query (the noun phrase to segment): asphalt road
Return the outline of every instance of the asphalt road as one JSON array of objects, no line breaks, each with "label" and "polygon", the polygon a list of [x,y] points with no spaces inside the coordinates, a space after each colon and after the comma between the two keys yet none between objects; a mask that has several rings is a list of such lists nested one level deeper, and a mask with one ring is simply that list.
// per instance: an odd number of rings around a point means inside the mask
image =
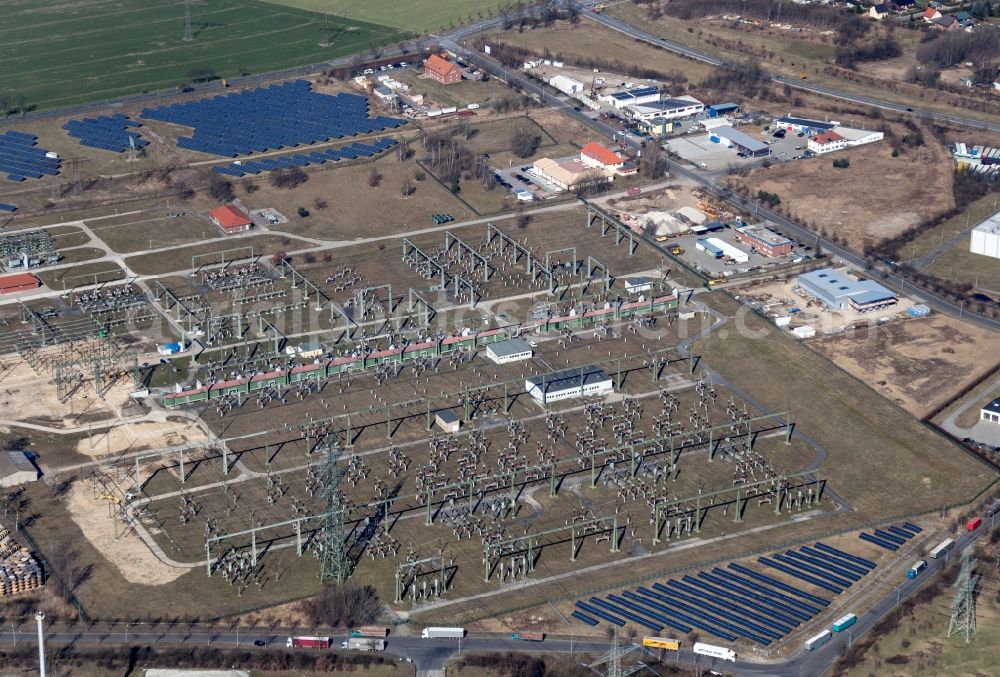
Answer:
[{"label": "asphalt road", "polygon": [[[927,559],[928,566],[917,579],[903,579],[867,610],[853,610],[858,616],[858,622],[848,630],[834,635],[826,644],[813,651],[800,650],[787,660],[771,661],[738,659],[735,663],[721,663],[719,669],[746,677],[811,677],[822,674],[836,661],[847,647],[871,629],[900,603],[915,594],[968,545],[991,530],[994,522],[986,521],[975,532],[964,532],[955,538],[956,546],[947,556],[934,560]],[[315,630],[281,630],[236,632],[230,629],[216,631],[199,627],[179,625],[154,631],[142,625],[117,625],[108,627],[83,626],[73,629],[54,625],[46,631],[46,643],[51,645],[108,646],[213,646],[225,648],[253,648],[254,640],[265,640],[270,647],[284,648],[286,637],[292,634],[312,635],[322,633]],[[447,661],[465,651],[514,651],[550,654],[599,654],[608,651],[607,642],[584,639],[546,639],[542,644],[516,641],[504,636],[469,636],[462,640],[432,639],[393,634],[388,638],[386,654],[410,659],[421,673],[441,670]],[[9,625],[0,632],[0,647],[36,643],[35,623],[25,622],[15,629]],[[686,648],[675,655],[668,653],[666,659],[689,665],[714,666],[717,661],[696,655]],[[331,635],[335,650],[347,636]]]},{"label": "asphalt road", "polygon": [[[915,115],[925,119],[943,121],[984,130],[1000,131],[1000,122],[979,120],[956,115],[912,107],[871,96],[853,93],[804,80],[786,80],[779,76],[767,76],[770,80],[784,83],[795,89],[808,91],[843,100],[901,113]],[[585,12],[588,18],[634,39],[649,43],[695,60],[717,66],[727,65],[727,61],[677,42],[659,37],[622,21],[601,13]]]}]

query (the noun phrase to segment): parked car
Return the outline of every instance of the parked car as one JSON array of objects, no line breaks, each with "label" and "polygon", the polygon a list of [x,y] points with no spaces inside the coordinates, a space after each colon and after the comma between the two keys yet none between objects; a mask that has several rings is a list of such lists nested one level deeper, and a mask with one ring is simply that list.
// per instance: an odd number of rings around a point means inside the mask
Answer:
[{"label": "parked car", "polygon": [[258,647],[262,647],[266,646],[266,642],[263,640],[258,639],[254,641],[254,646]]}]

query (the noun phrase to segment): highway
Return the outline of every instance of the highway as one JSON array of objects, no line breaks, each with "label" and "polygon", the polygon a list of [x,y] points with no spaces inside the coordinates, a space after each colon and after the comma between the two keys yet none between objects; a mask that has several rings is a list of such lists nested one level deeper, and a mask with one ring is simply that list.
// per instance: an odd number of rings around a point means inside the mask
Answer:
[{"label": "highway", "polygon": [[[897,586],[891,588],[867,610],[842,610],[858,614],[858,622],[849,630],[833,634],[833,639],[814,651],[795,649],[791,658],[781,661],[749,660],[739,657],[735,663],[718,662],[684,649],[676,654],[666,653],[666,660],[685,664],[712,667],[746,677],[813,677],[826,671],[852,643],[870,630],[883,618],[934,578],[961,550],[992,530],[995,523],[991,520],[982,524],[973,532],[964,532],[955,537],[956,547],[946,556],[936,560],[926,559],[928,566],[916,579],[901,578]],[[94,626],[79,623],[77,627],[54,625],[46,631],[46,643],[59,646],[74,645],[90,648],[104,646],[160,646],[242,648],[266,651],[271,648],[285,648],[285,638],[291,635],[324,635],[325,631],[314,629],[277,629],[237,630],[227,626],[210,627],[183,624],[155,626],[119,623],[112,625],[101,624]],[[437,674],[447,661],[465,651],[492,652],[515,651],[548,654],[599,654],[608,651],[608,643],[590,638],[550,638],[541,643],[517,641],[498,635],[472,635],[461,640],[441,639],[422,639],[418,636],[392,633],[388,639],[386,654],[412,660],[419,674]],[[36,642],[35,623],[26,621],[17,626],[7,626],[0,631],[0,646],[7,647]],[[330,633],[335,650],[347,635]],[[266,648],[254,647],[254,640],[266,641]]]},{"label": "highway", "polygon": [[[804,80],[791,79],[786,80],[780,76],[767,76],[771,81],[780,82],[796,89],[812,92],[843,100],[901,113],[915,115],[925,119],[931,119],[989,131],[1000,131],[1000,121],[987,121],[912,107],[871,96],[853,93]],[[691,59],[716,66],[729,65],[724,60],[680,43],[660,37],[602,13],[586,12],[588,18],[606,27],[624,34],[631,38],[645,42],[676,53]]]}]

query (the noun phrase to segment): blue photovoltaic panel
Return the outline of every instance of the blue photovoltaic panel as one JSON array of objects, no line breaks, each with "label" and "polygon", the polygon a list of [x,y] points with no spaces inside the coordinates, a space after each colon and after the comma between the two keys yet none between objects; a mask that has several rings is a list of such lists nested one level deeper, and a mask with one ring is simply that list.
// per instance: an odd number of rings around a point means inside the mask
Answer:
[{"label": "blue photovoltaic panel", "polygon": [[61,159],[47,156],[48,151],[36,146],[37,137],[26,133],[9,130],[0,135],[0,173],[6,174],[8,180],[20,182],[29,178],[38,179],[46,175],[53,176],[59,174],[61,166]]},{"label": "blue photovoltaic panel", "polygon": [[243,161],[239,164],[234,163],[227,166],[218,166],[213,168],[214,172],[237,177],[241,177],[247,174],[258,174],[262,172],[293,166],[305,166],[339,160],[343,158],[351,159],[362,158],[369,158],[380,154],[396,145],[397,141],[392,138],[386,137],[369,144],[356,142],[337,149],[331,149],[324,152],[312,152],[307,155],[302,154],[257,160],[249,160]]},{"label": "blue photovoltaic panel", "polygon": [[869,571],[867,568],[853,562],[843,559],[841,559],[808,546],[803,546],[800,550],[802,553],[820,561],[826,562],[835,566],[845,571],[849,571],[860,576],[866,575]]},{"label": "blue photovoltaic panel", "polygon": [[824,607],[829,606],[829,601],[823,598],[801,590],[800,589],[777,580],[770,576],[755,571],[737,563],[732,563],[728,565],[730,569],[772,586],[821,605]]},{"label": "blue photovoltaic panel", "polygon": [[571,615],[573,617],[591,626],[595,626],[599,623],[592,618],[583,614],[579,610],[574,610]]},{"label": "blue photovoltaic panel", "polygon": [[813,545],[819,550],[836,557],[849,560],[870,570],[876,568],[876,563],[870,560],[845,552],[821,542],[817,542]]},{"label": "blue photovoltaic panel", "polygon": [[0,211],[7,212],[13,212],[17,210],[17,207],[13,205],[5,203],[0,203]]},{"label": "blue photovoltaic panel", "polygon": [[757,561],[762,564],[831,592],[835,594],[841,594],[843,589],[805,571],[793,568],[779,561],[765,557],[758,557]]},{"label": "blue photovoltaic panel", "polygon": [[833,582],[839,584],[843,582],[844,587],[848,587],[853,583],[861,580],[861,575],[843,568],[839,567],[834,564],[819,558],[815,558],[803,553],[789,550],[784,554],[792,561],[791,564],[804,563],[812,566],[819,572],[826,572],[839,580],[829,579]]},{"label": "blue photovoltaic panel", "polygon": [[132,132],[129,128],[140,127],[141,123],[130,120],[123,113],[116,113],[109,116],[101,116],[79,120],[70,120],[62,126],[71,136],[80,140],[81,145],[119,153],[123,152],[130,147],[130,138],[136,149],[149,145],[147,140],[141,138],[138,132]]},{"label": "blue photovoltaic panel", "polygon": [[898,550],[898,546],[895,544],[875,537],[865,532],[858,533],[860,539],[870,542],[883,548],[894,552]]},{"label": "blue photovoltaic panel", "polygon": [[140,117],[195,128],[192,137],[178,137],[178,147],[226,157],[233,157],[284,148],[290,148],[392,129],[405,124],[405,120],[381,116],[369,117],[369,100],[363,96],[346,93],[330,95],[313,92],[309,81],[298,80],[189,102],[144,109]]}]

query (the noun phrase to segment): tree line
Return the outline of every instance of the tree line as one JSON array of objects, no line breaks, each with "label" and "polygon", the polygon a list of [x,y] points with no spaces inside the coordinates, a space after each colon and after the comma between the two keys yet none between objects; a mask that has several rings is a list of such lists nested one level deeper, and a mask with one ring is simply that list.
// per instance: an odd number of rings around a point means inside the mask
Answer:
[{"label": "tree line", "polygon": [[658,7],[664,14],[682,20],[699,19],[716,15],[734,15],[769,22],[777,21],[824,30],[835,31],[835,41],[840,45],[864,37],[871,28],[871,22],[867,18],[830,7],[810,5],[801,5],[780,0],[671,0]]}]

